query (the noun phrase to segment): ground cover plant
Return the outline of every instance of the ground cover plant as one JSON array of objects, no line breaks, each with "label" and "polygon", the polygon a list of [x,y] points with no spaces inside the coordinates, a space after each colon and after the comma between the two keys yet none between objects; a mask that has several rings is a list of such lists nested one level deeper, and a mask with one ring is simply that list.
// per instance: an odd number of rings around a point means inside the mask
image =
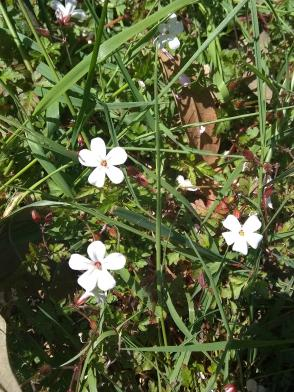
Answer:
[{"label": "ground cover plant", "polygon": [[7,324],[7,344],[11,366],[23,391],[250,391],[292,391],[294,383],[293,270],[293,152],[293,31],[294,5],[291,0],[161,0],[10,1],[0,1],[0,185],[1,313]]}]

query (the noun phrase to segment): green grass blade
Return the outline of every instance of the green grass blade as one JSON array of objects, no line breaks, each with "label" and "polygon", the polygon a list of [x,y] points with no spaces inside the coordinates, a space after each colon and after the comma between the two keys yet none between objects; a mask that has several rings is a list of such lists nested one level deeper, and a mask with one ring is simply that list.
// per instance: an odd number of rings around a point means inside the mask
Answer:
[{"label": "green grass blade", "polygon": [[[99,50],[98,63],[102,62],[109,56],[119,49],[120,46],[126,43],[130,39],[161,20],[163,18],[179,9],[195,2],[195,0],[177,0],[162,8],[157,12],[143,20],[130,27],[125,29],[121,32],[102,43]],[[88,71],[92,56],[91,54],[87,56],[62,78],[44,97],[38,104],[33,114],[36,115],[47,108],[53,102],[57,100],[59,96],[65,93],[75,83],[83,77]]]}]

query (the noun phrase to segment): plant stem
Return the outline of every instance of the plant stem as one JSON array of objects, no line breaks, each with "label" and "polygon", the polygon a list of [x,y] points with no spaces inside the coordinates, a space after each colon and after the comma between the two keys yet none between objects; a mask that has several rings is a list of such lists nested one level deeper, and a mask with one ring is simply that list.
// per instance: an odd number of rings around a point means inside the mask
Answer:
[{"label": "plant stem", "polygon": [[189,242],[191,246],[191,247],[197,256],[200,261],[202,265],[202,267],[210,283],[211,288],[213,292],[218,308],[224,325],[226,330],[228,339],[231,338],[232,334],[222,305],[219,293],[218,294],[217,288],[215,284],[214,279],[209,269],[199,253],[197,249],[188,235],[186,233],[186,237]]},{"label": "plant stem", "polygon": [[90,91],[95,72],[99,50],[102,39],[104,26],[104,22],[107,15],[108,0],[105,0],[103,6],[102,12],[99,23],[96,30],[95,44],[93,50],[89,67],[85,86],[84,91],[82,103],[76,122],[73,132],[71,142],[72,146],[74,146],[77,139],[79,133],[82,127],[87,116],[87,109],[90,99]]},{"label": "plant stem", "polygon": [[27,165],[23,168],[11,178],[4,184],[0,187],[0,191],[4,190],[6,186],[10,185],[13,181],[19,177],[31,167],[37,162],[39,161],[35,158]]},{"label": "plant stem", "polygon": [[21,42],[13,25],[10,20],[2,1],[0,1],[0,10],[3,16],[5,22],[9,30],[18,49],[25,65],[27,69],[30,73],[33,73],[33,70],[25,52],[23,49]]},{"label": "plant stem", "polygon": [[160,149],[161,145],[161,141],[159,125],[159,118],[158,95],[157,67],[158,59],[158,50],[156,47],[154,70],[154,120],[155,140],[155,144],[156,152],[155,151],[156,160],[156,226],[155,230],[156,236],[156,285],[159,307],[160,305],[160,320],[163,340],[165,345],[167,345],[167,340],[165,326],[164,322],[163,307],[163,295],[162,291],[163,287],[162,268],[161,251],[161,220],[162,216],[161,183],[161,153]]}]

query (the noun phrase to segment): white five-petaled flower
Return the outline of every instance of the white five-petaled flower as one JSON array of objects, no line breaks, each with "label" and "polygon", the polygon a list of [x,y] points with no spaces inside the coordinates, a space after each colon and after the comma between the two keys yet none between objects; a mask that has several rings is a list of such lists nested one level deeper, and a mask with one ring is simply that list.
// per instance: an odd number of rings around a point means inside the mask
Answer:
[{"label": "white five-petaled flower", "polygon": [[114,253],[110,254],[105,257],[106,249],[105,245],[100,241],[94,241],[87,247],[87,252],[90,259],[78,254],[72,254],[69,261],[70,268],[77,270],[86,270],[78,279],[78,284],[86,290],[87,296],[96,295],[95,289],[98,287],[101,291],[106,291],[111,289],[115,286],[116,282],[112,275],[107,270],[117,270],[121,269],[125,266],[126,260],[125,256],[119,253]]},{"label": "white five-petaled flower", "polygon": [[114,147],[111,151],[106,154],[106,147],[104,141],[98,137],[91,140],[90,150],[86,149],[82,149],[79,153],[79,160],[82,165],[95,168],[88,178],[88,182],[92,185],[99,187],[103,187],[105,180],[105,176],[106,174],[112,183],[117,184],[122,182],[124,178],[123,172],[115,166],[122,164],[126,161],[127,157],[125,150],[121,147]]},{"label": "white five-petaled flower", "polygon": [[72,17],[80,19],[82,21],[86,19],[86,13],[81,9],[76,9],[77,4],[77,0],[65,0],[65,7],[60,1],[54,0],[50,2],[50,6],[55,10],[55,14],[57,19],[59,23],[64,25],[68,24],[70,20]]},{"label": "white five-petaled flower", "polygon": [[178,187],[184,190],[191,191],[196,191],[200,189],[198,188],[192,184],[192,183],[189,179],[185,179],[182,175],[178,175],[180,176],[177,176],[176,180],[178,184]]},{"label": "white five-petaled flower", "polygon": [[237,218],[233,215],[228,215],[223,222],[223,226],[231,231],[222,233],[222,234],[228,246],[233,244],[233,250],[239,252],[244,255],[247,255],[248,251],[248,243],[252,248],[257,249],[258,246],[263,237],[261,234],[255,232],[260,229],[261,223],[256,215],[250,216],[242,226]]},{"label": "white five-petaled flower", "polygon": [[158,29],[160,34],[157,38],[156,41],[160,49],[161,49],[167,44],[171,50],[175,50],[179,48],[180,46],[180,42],[178,38],[177,39],[177,35],[183,32],[183,23],[177,20],[177,16],[176,14],[172,14],[168,19],[166,23],[162,23],[160,24]]},{"label": "white five-petaled flower", "polygon": [[96,286],[92,291],[88,292],[86,291],[77,299],[76,304],[78,305],[82,305],[87,299],[91,297],[95,297],[98,305],[104,302],[107,296],[107,293],[103,291],[99,290],[98,286],[97,288]]}]

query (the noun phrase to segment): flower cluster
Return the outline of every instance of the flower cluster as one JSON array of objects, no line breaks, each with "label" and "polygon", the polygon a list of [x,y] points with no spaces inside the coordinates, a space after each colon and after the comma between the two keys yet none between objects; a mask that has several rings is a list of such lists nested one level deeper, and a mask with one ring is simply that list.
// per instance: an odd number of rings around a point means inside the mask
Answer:
[{"label": "flower cluster", "polygon": [[[94,241],[87,247],[88,258],[78,254],[72,254],[69,261],[69,265],[73,270],[84,271],[78,278],[77,282],[85,291],[83,295],[78,299],[77,304],[81,304],[91,297],[95,297],[98,303],[102,303],[105,299],[108,291],[115,287],[116,281],[108,270],[118,270],[124,268],[126,261],[125,256],[119,253],[112,253],[106,256],[106,246],[100,241]],[[82,149],[78,155],[79,162],[84,166],[94,168],[88,177],[88,181],[91,185],[101,188],[104,186],[106,177],[114,184],[120,184],[124,179],[124,174],[122,170],[116,166],[126,163],[127,157],[126,151],[121,147],[114,147],[107,153],[104,139],[97,137],[90,141],[90,149]],[[244,255],[248,254],[248,245],[256,249],[264,236],[255,232],[261,228],[261,223],[255,214],[250,216],[242,226],[238,220],[234,215],[228,215],[223,222],[223,226],[229,230],[221,234],[228,246],[233,245],[232,249]],[[155,41],[160,49],[164,50],[166,44],[170,49],[175,50],[180,47],[180,42],[177,35],[184,31],[182,22],[178,21],[176,15],[172,14],[165,23],[160,24],[158,29],[160,34]],[[52,1],[51,6],[55,11],[58,22],[64,25],[68,24],[72,17],[77,17],[81,19],[85,19],[86,15],[84,11],[76,8],[77,3],[76,0],[65,0],[65,7],[58,1]],[[200,190],[189,179],[185,179],[181,174],[176,179],[179,188],[185,191],[194,192]],[[188,87],[191,83],[190,77],[182,74],[178,82],[184,87]],[[201,126],[199,130],[200,135],[206,131],[205,127]],[[140,88],[144,88],[143,84]]]},{"label": "flower cluster", "polygon": [[[114,287],[116,282],[112,275],[107,270],[117,270],[121,269],[125,266],[126,260],[125,256],[119,253],[112,253],[106,256],[106,246],[100,241],[93,241],[87,248],[88,258],[78,254],[72,254],[69,261],[69,266],[74,270],[85,271],[78,279],[78,283],[85,291],[83,295],[76,302],[78,305],[84,303],[89,297],[95,297],[98,303],[102,303],[106,297],[106,292]],[[116,166],[124,163],[127,159],[126,151],[121,147],[115,147],[107,153],[105,143],[102,138],[98,137],[91,140],[90,145],[90,149],[82,149],[77,156],[81,164],[88,167],[93,167],[94,169],[87,179],[89,183],[99,188],[104,186],[106,176],[115,184],[121,183],[124,179],[124,175],[121,169],[117,168]]]}]

